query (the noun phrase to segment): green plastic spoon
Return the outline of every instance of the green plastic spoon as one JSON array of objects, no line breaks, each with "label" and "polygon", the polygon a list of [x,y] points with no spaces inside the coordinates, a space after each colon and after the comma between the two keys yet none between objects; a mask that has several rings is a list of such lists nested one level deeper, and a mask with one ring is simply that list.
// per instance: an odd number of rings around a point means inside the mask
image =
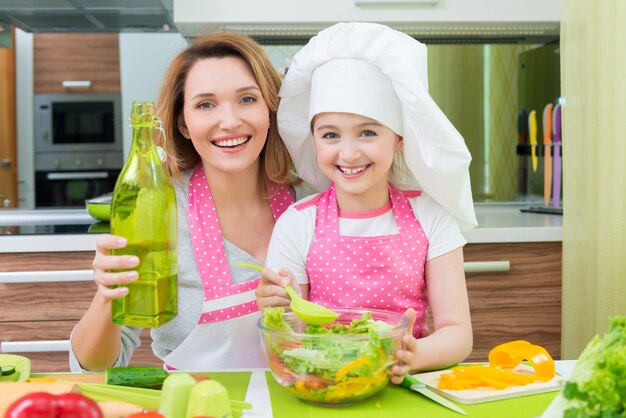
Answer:
[{"label": "green plastic spoon", "polygon": [[[291,299],[290,307],[296,316],[306,323],[313,325],[325,325],[331,323],[338,318],[339,314],[325,307],[312,302],[308,301],[297,294],[291,285],[287,284],[284,288],[289,295]],[[246,263],[239,263],[234,265],[238,267],[251,268],[260,271],[262,271],[264,267],[259,265]]]},{"label": "green plastic spoon", "polygon": [[291,285],[287,284],[284,288],[291,298],[290,306],[295,315],[303,321],[312,325],[325,325],[333,322],[338,318],[339,314],[325,307],[312,302],[308,301],[297,294]]}]

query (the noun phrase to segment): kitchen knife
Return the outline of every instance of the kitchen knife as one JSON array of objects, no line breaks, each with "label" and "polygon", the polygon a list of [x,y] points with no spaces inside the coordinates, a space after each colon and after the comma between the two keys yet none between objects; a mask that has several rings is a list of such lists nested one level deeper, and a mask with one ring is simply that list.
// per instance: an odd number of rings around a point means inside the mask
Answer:
[{"label": "kitchen knife", "polygon": [[403,387],[409,388],[411,390],[419,393],[433,401],[445,407],[458,413],[464,415],[468,415],[465,411],[450,401],[436,393],[426,387],[426,385],[414,377],[409,375],[405,375],[401,384],[399,384]]},{"label": "kitchen knife", "polygon": [[552,186],[552,170],[553,160],[551,155],[552,133],[553,133],[552,126],[552,121],[553,105],[549,103],[544,107],[543,114],[543,133],[544,155],[544,206],[548,208],[549,204]]},{"label": "kitchen knife", "polygon": [[531,151],[532,171],[535,172],[537,171],[537,130],[536,111],[532,110],[529,115],[528,123],[529,127],[529,138],[531,146]]},{"label": "kitchen knife", "polygon": [[518,142],[517,153],[520,157],[518,187],[519,195],[525,196],[527,192],[528,164],[527,159],[528,133],[528,111],[523,107],[517,116],[517,120]]},{"label": "kitchen knife", "polygon": [[554,208],[560,208],[561,180],[561,170],[562,158],[561,160],[562,144],[561,119],[561,105],[557,104],[553,110],[553,122],[552,126],[553,130],[553,137],[552,139],[554,155],[553,174],[553,195],[552,199]]}]

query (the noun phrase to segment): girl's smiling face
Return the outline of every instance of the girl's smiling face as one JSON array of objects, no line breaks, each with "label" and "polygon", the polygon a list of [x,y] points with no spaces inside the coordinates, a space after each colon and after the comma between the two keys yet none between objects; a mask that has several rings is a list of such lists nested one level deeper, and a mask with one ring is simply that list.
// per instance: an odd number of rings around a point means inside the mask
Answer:
[{"label": "girl's smiling face", "polygon": [[178,128],[184,136],[190,138],[201,157],[205,171],[211,172],[242,172],[250,169],[251,175],[257,176],[259,156],[266,142],[269,124],[269,109],[263,97],[253,74],[247,64],[240,58],[229,56],[221,58],[208,58],[199,61],[192,66],[185,82],[184,105],[183,114],[179,117]]},{"label": "girl's smiling face", "polygon": [[358,197],[361,205],[369,206],[371,201],[372,208],[362,207],[361,211],[379,209],[380,195],[388,196],[387,187],[390,171],[395,153],[401,151],[403,145],[402,138],[390,129],[373,119],[350,113],[333,113],[321,113],[315,116],[313,123],[313,132],[318,164],[323,173],[336,185],[337,195],[340,203],[345,202],[341,210],[354,211],[354,208],[345,207],[346,200],[340,197]]}]

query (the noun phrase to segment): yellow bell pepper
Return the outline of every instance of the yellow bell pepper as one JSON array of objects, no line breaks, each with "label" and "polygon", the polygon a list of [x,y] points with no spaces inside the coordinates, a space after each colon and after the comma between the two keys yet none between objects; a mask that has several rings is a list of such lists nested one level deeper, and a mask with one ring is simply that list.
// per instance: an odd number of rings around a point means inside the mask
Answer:
[{"label": "yellow bell pepper", "polygon": [[516,367],[524,360],[528,361],[535,371],[536,376],[545,381],[549,380],[555,376],[555,364],[552,358],[545,348],[522,340],[517,340],[497,346],[489,352],[489,362],[492,367],[512,369]]},{"label": "yellow bell pepper", "polygon": [[[483,387],[502,389],[512,386],[526,385],[530,383],[550,380],[555,374],[555,367],[553,359],[543,347],[521,340],[517,340],[497,346],[489,352],[489,366],[483,365],[459,366],[451,368],[451,373],[441,374],[438,385],[439,389],[458,390],[473,389]],[[531,364],[535,371],[534,375],[523,374],[509,369],[513,369],[526,359]]]},{"label": "yellow bell pepper", "polygon": [[335,378],[335,382],[340,382],[349,372],[358,368],[365,365],[370,365],[371,363],[370,359],[366,356],[363,356],[347,364],[338,371]]}]

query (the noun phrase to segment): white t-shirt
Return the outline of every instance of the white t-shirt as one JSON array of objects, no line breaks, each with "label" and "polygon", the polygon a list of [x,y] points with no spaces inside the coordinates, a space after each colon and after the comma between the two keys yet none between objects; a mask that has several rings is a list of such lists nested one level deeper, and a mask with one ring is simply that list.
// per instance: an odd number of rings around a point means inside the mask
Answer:
[{"label": "white t-shirt", "polygon": [[[306,270],[306,261],[310,247],[315,236],[315,229],[317,210],[316,203],[299,210],[297,206],[314,198],[316,194],[304,198],[289,207],[277,221],[271,238],[266,261],[266,266],[276,271],[283,267],[292,271],[299,283],[304,284],[309,282]],[[420,197],[408,198],[413,211],[423,230],[429,242],[427,261],[465,245],[466,241],[455,218],[430,197],[422,193]],[[398,229],[392,208],[388,207],[374,212],[353,214],[340,213],[338,222],[339,226],[339,236],[377,236],[397,234]]]}]

